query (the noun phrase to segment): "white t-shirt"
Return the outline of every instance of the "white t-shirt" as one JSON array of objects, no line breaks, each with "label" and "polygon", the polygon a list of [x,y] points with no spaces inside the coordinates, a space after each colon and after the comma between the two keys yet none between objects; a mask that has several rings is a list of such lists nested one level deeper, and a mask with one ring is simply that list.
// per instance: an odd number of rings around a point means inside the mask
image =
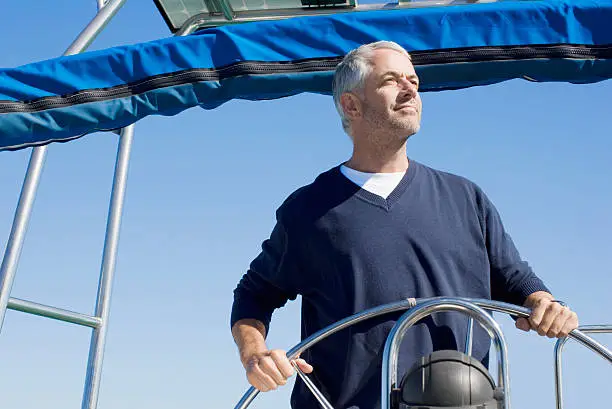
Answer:
[{"label": "white t-shirt", "polygon": [[341,173],[354,183],[364,189],[386,199],[393,190],[394,190],[405,175],[405,171],[401,172],[385,173],[368,173],[355,170],[344,165],[343,164],[340,168]]}]

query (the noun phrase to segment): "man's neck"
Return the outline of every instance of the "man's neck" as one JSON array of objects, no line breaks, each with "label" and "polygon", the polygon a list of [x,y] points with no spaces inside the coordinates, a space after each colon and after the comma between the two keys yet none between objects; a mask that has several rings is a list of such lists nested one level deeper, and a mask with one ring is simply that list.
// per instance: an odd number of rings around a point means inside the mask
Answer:
[{"label": "man's neck", "polygon": [[378,147],[354,145],[353,154],[349,160],[344,164],[347,166],[358,171],[372,173],[386,173],[403,172],[407,170],[409,165],[409,161],[406,154],[406,145],[404,141],[400,147]]}]

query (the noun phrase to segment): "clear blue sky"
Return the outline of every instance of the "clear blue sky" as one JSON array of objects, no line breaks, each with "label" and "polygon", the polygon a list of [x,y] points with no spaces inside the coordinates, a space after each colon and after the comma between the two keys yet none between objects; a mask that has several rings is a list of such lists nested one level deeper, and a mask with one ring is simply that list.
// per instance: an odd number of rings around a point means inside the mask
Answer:
[{"label": "clear blue sky", "polygon": [[[233,289],[273,226],[275,209],[290,192],[351,155],[349,141],[341,129],[330,98],[317,95],[303,95],[278,101],[256,102],[233,101],[212,112],[196,108],[172,118],[145,118],[136,128],[117,268],[99,409],[232,408],[248,386],[227,326]],[[583,324],[612,323],[610,292],[612,285],[612,181],[612,132],[609,128],[611,81],[590,85],[542,84],[516,81],[461,91],[424,94],[423,130],[409,142],[409,156],[429,165],[469,177],[480,185],[494,201],[521,252],[559,298],[568,301],[580,315]],[[71,143],[51,145],[12,295],[85,313],[93,311],[117,140],[115,134],[93,134]],[[90,330],[9,310],[0,339],[0,393],[3,409],[63,409],[80,407]],[[95,0],[20,0],[0,4],[0,67],[10,67],[60,55],[95,13]],[[510,345],[514,408],[553,407],[552,341],[515,330],[507,317],[499,317]],[[566,408],[603,407],[611,373],[610,365],[572,343],[566,351]],[[90,49],[151,40],[170,35],[152,1],[130,0]],[[0,153],[0,242],[5,246],[30,150]],[[287,348],[299,341],[299,301],[274,314],[269,346]],[[261,396],[252,407],[276,409],[288,408],[289,388]],[[612,336],[597,337],[611,346]]]}]

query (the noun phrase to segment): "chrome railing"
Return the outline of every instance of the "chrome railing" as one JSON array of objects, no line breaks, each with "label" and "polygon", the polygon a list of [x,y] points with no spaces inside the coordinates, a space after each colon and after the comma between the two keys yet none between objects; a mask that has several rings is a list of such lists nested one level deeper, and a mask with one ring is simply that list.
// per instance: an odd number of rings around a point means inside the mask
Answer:
[{"label": "chrome railing", "polygon": [[[411,325],[425,316],[435,312],[448,311],[457,311],[465,313],[479,323],[494,338],[500,364],[498,372],[498,386],[504,386],[505,409],[509,409],[509,391],[508,366],[505,342],[498,325],[486,311],[505,313],[515,317],[529,317],[530,313],[529,309],[511,304],[484,299],[455,298],[447,297],[436,297],[424,299],[410,299],[384,305],[363,311],[339,321],[317,332],[290,349],[287,353],[287,357],[291,360],[295,359],[306,350],[329,336],[357,323],[379,316],[395,312],[405,311],[404,315],[399,319],[390,334],[385,349],[386,365],[383,361],[383,371],[387,368],[386,377],[384,371],[381,381],[383,404],[380,409],[388,409],[390,390],[395,378],[391,378],[392,361],[391,346],[401,342],[401,336]],[[593,338],[587,336],[584,332],[603,332],[590,329],[595,328],[608,328],[608,326],[582,327],[571,332],[568,337],[561,340],[573,339],[597,354],[612,364],[612,352]],[[233,409],[246,409],[260,392],[251,386]],[[332,407],[312,382],[306,384],[315,395],[322,406],[328,408]],[[306,377],[306,375],[298,372],[299,377]],[[587,328],[583,333],[582,328]]]},{"label": "chrome railing", "polygon": [[504,409],[510,409],[509,388],[510,383],[508,367],[507,346],[500,326],[484,309],[471,302],[465,300],[449,298],[440,298],[426,301],[407,311],[396,323],[388,335],[383,354],[382,362],[381,409],[391,409],[391,398],[392,390],[397,387],[397,370],[400,346],[405,334],[409,328],[425,317],[437,312],[455,311],[466,314],[481,324],[494,341],[498,356],[498,386],[504,393]]},{"label": "chrome railing", "polygon": [[[555,381],[556,403],[556,409],[563,409],[562,382],[562,354],[564,346],[569,339],[570,338],[559,338],[555,345],[554,352],[554,371]],[[612,333],[612,325],[591,325],[587,326],[581,326],[577,329],[584,333]]]}]

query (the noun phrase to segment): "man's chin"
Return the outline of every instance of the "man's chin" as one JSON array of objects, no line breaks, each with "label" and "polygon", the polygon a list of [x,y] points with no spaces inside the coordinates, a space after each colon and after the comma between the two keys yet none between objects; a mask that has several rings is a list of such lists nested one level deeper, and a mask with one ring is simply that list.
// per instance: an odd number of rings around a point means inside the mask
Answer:
[{"label": "man's chin", "polygon": [[408,138],[419,132],[420,128],[420,124],[411,124],[408,126],[404,127],[406,138]]}]

